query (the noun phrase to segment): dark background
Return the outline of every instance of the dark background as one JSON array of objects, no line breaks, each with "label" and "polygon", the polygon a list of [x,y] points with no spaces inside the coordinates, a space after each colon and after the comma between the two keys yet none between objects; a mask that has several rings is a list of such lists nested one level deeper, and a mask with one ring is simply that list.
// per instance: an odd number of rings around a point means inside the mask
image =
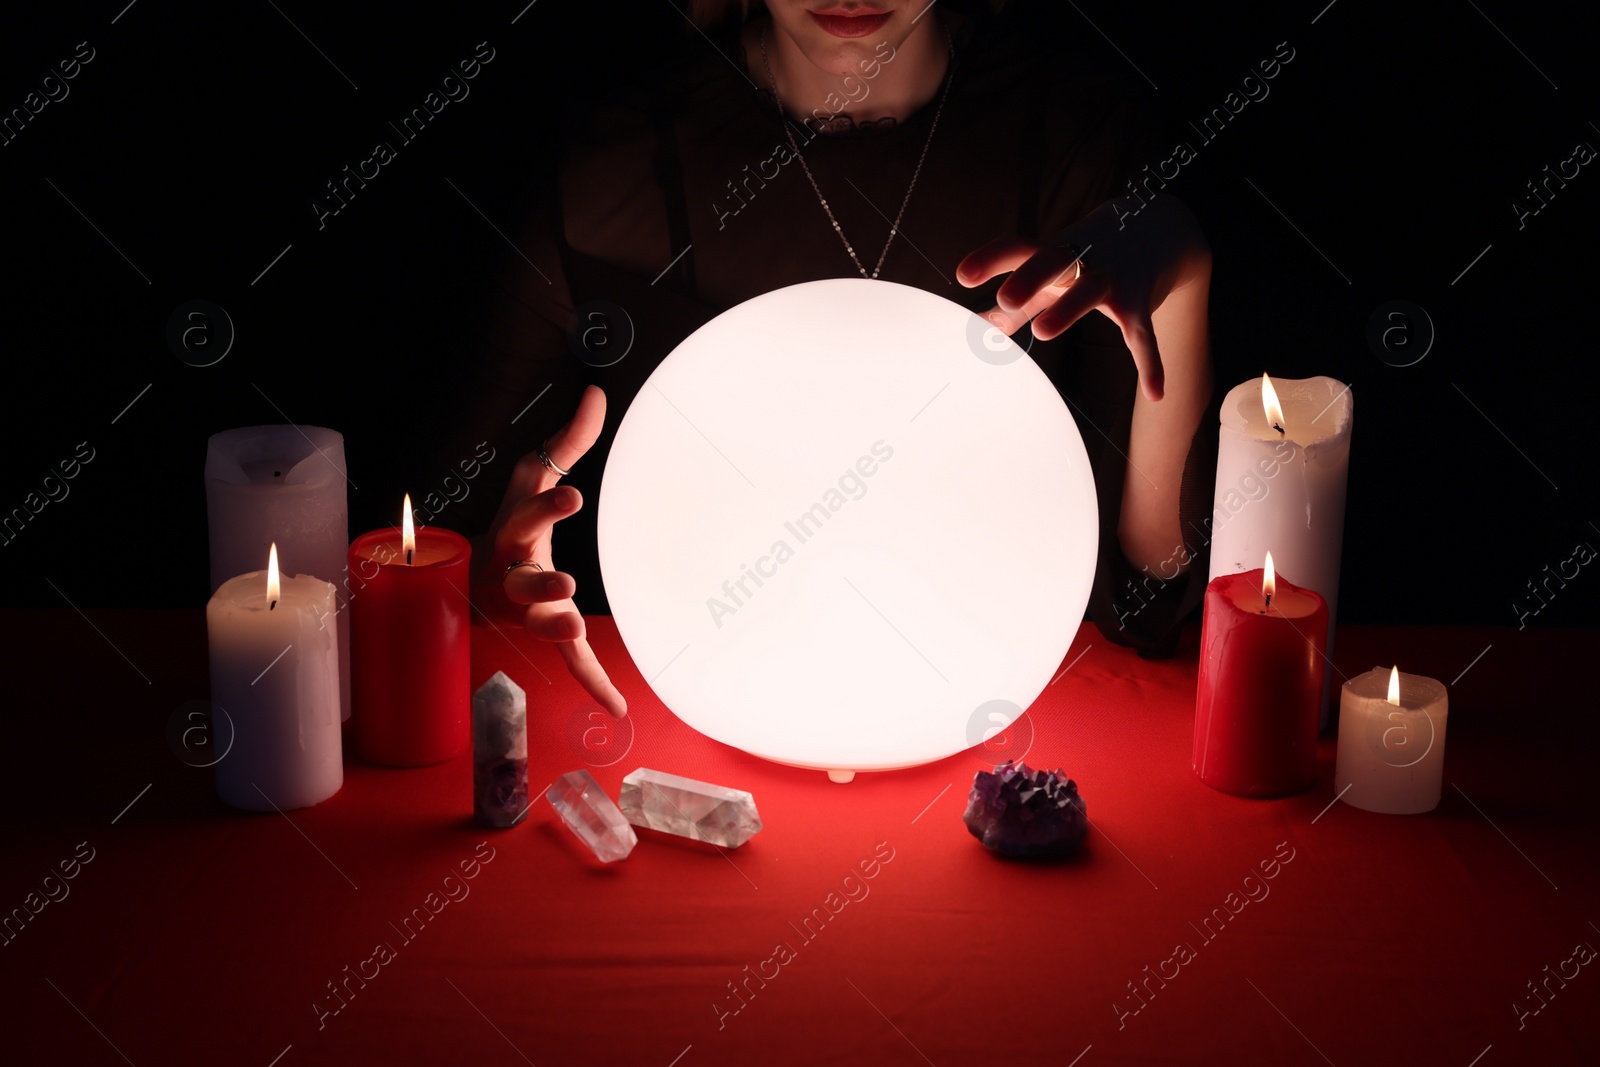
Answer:
[{"label": "dark background", "polygon": [[[233,426],[290,420],[340,429],[351,468],[351,534],[390,522],[401,488],[437,482],[423,445],[453,418],[449,397],[491,311],[482,282],[515,254],[484,218],[517,235],[564,126],[581,120],[584,103],[664,49],[710,48],[668,1],[537,0],[473,5],[471,11],[255,0],[236,5],[117,0],[0,15],[0,110],[8,113],[85,40],[97,55],[0,153],[0,196],[5,204],[4,389],[0,513],[9,513],[85,440],[96,458],[0,552],[5,605],[200,607],[208,594],[202,464],[207,435]],[[1175,123],[1207,113],[1284,40],[1296,57],[1171,187],[1199,212],[1215,250],[1214,335],[1219,390],[1266,371],[1285,378],[1324,374],[1352,383],[1357,400],[1340,615],[1347,622],[1517,623],[1513,604],[1584,542],[1600,547],[1593,440],[1592,290],[1600,163],[1591,163],[1519,231],[1512,205],[1527,181],[1569,156],[1579,140],[1600,148],[1600,111],[1587,18],[1554,5],[1436,2],[1401,11],[1372,0],[1186,7],[1088,1],[1030,6],[1063,41],[1114,42]],[[482,40],[496,59],[322,231],[310,206],[326,182],[355,162]],[[174,308],[198,298],[224,306],[237,331],[231,352],[214,367],[190,367],[167,346],[166,323]],[[1408,368],[1386,364],[1366,340],[1373,309],[1397,297],[1425,307],[1438,334],[1426,358]],[[1529,626],[1589,624],[1600,586],[1591,566],[1556,591]]]}]

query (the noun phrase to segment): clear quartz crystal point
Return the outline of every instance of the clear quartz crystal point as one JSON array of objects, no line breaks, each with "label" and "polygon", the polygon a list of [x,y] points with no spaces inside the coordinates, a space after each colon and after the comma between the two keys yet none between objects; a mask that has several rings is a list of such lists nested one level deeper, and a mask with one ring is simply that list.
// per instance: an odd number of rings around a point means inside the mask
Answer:
[{"label": "clear quartz crystal point", "polygon": [[638,842],[633,828],[587,770],[580,769],[561,776],[546,790],[546,797],[572,832],[603,862],[613,862],[626,858]]},{"label": "clear quartz crystal point", "polygon": [[620,798],[621,811],[632,824],[728,848],[738,848],[763,828],[751,793],[640,767],[624,778]]}]

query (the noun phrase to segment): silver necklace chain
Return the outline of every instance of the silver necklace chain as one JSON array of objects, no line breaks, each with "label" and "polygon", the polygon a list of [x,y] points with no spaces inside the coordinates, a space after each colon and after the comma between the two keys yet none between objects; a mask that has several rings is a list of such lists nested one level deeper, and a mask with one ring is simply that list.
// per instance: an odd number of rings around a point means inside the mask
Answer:
[{"label": "silver necklace chain", "polygon": [[870,274],[861,262],[854,248],[844,234],[806,161],[794,136],[792,128],[785,113],[768,57],[764,25],[760,34],[760,46],[765,72],[771,85],[780,120],[790,146],[798,160],[831,224],[863,278],[877,279],[890,247],[898,233],[901,222],[919,178],[953,82],[954,64],[954,48],[951,42],[949,68],[946,73],[939,103],[930,125],[929,133],[917,162],[914,172],[877,263]]}]

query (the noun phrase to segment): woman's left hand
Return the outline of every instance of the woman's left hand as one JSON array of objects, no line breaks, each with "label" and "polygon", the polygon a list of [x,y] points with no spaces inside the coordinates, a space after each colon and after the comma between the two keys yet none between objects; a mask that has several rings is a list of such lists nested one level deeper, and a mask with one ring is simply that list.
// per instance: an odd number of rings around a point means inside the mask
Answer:
[{"label": "woman's left hand", "polygon": [[1161,400],[1166,376],[1151,316],[1174,292],[1192,284],[1209,282],[1211,254],[1197,221],[1185,205],[1171,196],[1157,195],[1143,202],[1132,196],[1113,199],[1042,243],[1021,237],[1000,238],[969,254],[958,266],[956,276],[963,285],[973,288],[1000,274],[1011,273],[997,294],[998,305],[983,316],[1009,335],[1031,320],[1034,336],[1043,341],[1058,336],[1089,311],[1098,308],[1119,327],[1136,364],[1141,389],[1150,400]]}]

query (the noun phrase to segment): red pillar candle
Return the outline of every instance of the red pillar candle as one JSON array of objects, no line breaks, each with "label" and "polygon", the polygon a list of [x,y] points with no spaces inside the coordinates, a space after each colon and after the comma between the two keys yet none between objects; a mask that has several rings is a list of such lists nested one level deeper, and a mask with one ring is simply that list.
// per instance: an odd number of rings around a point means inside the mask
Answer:
[{"label": "red pillar candle", "polygon": [[392,766],[422,766],[446,761],[464,753],[470,740],[469,542],[459,534],[435,526],[412,532],[410,501],[406,498],[402,528],[372,531],[356,539],[348,551],[349,576],[360,585],[351,597],[352,727],[358,753],[367,761]]},{"label": "red pillar candle", "polygon": [[1207,586],[1202,630],[1193,757],[1194,771],[1205,784],[1221,791],[1251,797],[1283,796],[1301,792],[1313,785],[1329,610],[1320,594],[1274,578],[1268,553],[1265,568],[1218,577]]}]

